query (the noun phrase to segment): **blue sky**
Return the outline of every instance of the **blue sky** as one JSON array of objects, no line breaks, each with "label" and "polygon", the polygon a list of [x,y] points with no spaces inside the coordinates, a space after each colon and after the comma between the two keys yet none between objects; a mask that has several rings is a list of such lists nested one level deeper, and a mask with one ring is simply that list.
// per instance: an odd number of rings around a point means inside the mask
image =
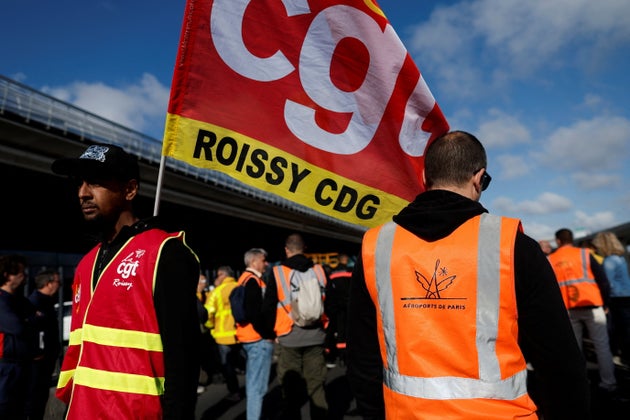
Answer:
[{"label": "blue sky", "polygon": [[[492,213],[521,218],[526,232],[536,239],[551,239],[555,231],[563,226],[574,230],[576,236],[630,222],[630,3],[626,0],[491,0],[457,1],[384,0],[379,3],[421,71],[452,128],[473,132],[487,147],[492,184],[480,200]],[[4,0],[0,20],[0,74],[161,140],[184,10],[184,1],[154,1]]]}]

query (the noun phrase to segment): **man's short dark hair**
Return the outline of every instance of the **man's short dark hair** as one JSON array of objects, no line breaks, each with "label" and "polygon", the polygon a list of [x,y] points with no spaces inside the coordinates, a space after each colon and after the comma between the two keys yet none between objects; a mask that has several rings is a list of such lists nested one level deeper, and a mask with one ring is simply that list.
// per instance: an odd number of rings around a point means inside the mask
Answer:
[{"label": "man's short dark hair", "polygon": [[286,248],[293,252],[298,253],[304,252],[305,248],[305,244],[302,236],[298,233],[293,233],[287,237],[285,244]]},{"label": "man's short dark hair", "polygon": [[480,141],[472,134],[462,131],[451,131],[434,140],[427,148],[424,155],[425,177],[426,187],[430,188],[436,185],[461,185],[465,183],[479,170],[487,167],[487,158],[485,150]]},{"label": "man's short dark hair", "polygon": [[572,244],[574,239],[572,231],[566,228],[562,228],[555,232],[555,237],[558,242],[562,244]]},{"label": "man's short dark hair", "polygon": [[44,269],[38,273],[35,277],[34,281],[36,289],[41,289],[51,282],[55,280],[55,276],[59,275],[58,271],[53,269]]},{"label": "man's short dark hair", "polygon": [[9,254],[5,255],[0,255],[0,286],[4,285],[8,280],[4,274],[15,275],[19,273],[26,268],[27,264],[26,258],[24,256],[16,254]]}]

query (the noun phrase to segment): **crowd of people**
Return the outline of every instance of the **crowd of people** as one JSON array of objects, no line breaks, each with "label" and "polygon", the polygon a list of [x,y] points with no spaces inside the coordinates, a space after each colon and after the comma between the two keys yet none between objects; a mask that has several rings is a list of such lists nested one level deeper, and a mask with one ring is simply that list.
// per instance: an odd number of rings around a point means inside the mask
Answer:
[{"label": "crowd of people", "polygon": [[[157,218],[139,219],[132,204],[141,187],[137,159],[116,145],[91,145],[78,157],[55,160],[51,170],[74,181],[83,218],[100,239],[77,265],[72,285],[72,313],[69,344],[59,370],[55,396],[64,403],[66,419],[102,418],[193,419],[198,398],[214,380],[225,384],[229,403],[245,399],[247,420],[264,419],[264,403],[274,365],[282,396],[282,419],[300,419],[304,403],[312,420],[330,418],[325,385],[329,368],[342,364],[359,413],[366,419],[457,418],[516,418],[572,419],[591,418],[591,395],[583,344],[586,331],[597,356],[599,390],[611,398],[620,397],[614,364],[630,366],[630,278],[625,248],[611,231],[596,235],[590,246],[575,246],[572,232],[565,228],[556,231],[556,249],[525,234],[519,219],[489,214],[479,201],[491,180],[484,145],[472,134],[453,130],[431,143],[425,152],[424,191],[388,223],[366,231],[356,261],[341,253],[335,265],[320,264],[306,255],[307,245],[299,232],[286,236],[283,260],[270,265],[266,249],[254,247],[243,253],[243,267],[219,266],[214,270],[202,269],[198,255],[187,245],[185,232],[167,230]],[[21,255],[3,255],[0,264],[0,419],[43,419],[53,374],[62,349],[54,301],[60,285],[59,272],[44,269],[34,277],[35,290],[27,297],[23,293],[28,263]],[[243,289],[242,314],[237,322],[231,296],[238,287]],[[238,374],[245,375],[244,391],[239,384]]]}]

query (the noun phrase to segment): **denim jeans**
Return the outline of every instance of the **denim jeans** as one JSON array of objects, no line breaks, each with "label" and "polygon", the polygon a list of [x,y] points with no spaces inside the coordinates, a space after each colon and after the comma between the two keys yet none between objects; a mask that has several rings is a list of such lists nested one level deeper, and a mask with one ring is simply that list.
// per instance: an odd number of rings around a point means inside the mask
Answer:
[{"label": "denim jeans", "polygon": [[578,308],[569,309],[569,315],[574,332],[580,348],[582,348],[583,342],[583,328],[586,327],[589,336],[592,341],[596,355],[600,379],[599,387],[605,390],[612,390],[616,388],[615,368],[609,343],[607,320],[603,307],[587,308]]},{"label": "denim jeans", "polygon": [[222,373],[226,382],[229,393],[234,394],[239,392],[239,386],[235,364],[237,360],[240,349],[240,345],[236,344],[232,345],[226,345],[220,344],[218,345],[222,369]]},{"label": "denim jeans", "polygon": [[274,348],[274,343],[269,340],[261,340],[251,343],[242,343],[247,356],[246,363],[246,416],[247,420],[259,420],[261,416],[263,401],[264,397],[267,392]]}]

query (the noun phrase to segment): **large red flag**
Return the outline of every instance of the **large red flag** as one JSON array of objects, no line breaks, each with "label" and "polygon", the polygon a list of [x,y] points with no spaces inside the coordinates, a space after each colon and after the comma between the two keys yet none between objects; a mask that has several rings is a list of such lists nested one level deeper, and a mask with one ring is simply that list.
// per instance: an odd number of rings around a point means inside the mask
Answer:
[{"label": "large red flag", "polygon": [[373,0],[188,0],[171,90],[162,155],[186,162],[196,167],[220,171],[250,186],[270,192],[340,220],[371,228],[386,221],[422,191],[423,151],[428,142],[448,130],[448,124],[419,71],[386,17]]}]

